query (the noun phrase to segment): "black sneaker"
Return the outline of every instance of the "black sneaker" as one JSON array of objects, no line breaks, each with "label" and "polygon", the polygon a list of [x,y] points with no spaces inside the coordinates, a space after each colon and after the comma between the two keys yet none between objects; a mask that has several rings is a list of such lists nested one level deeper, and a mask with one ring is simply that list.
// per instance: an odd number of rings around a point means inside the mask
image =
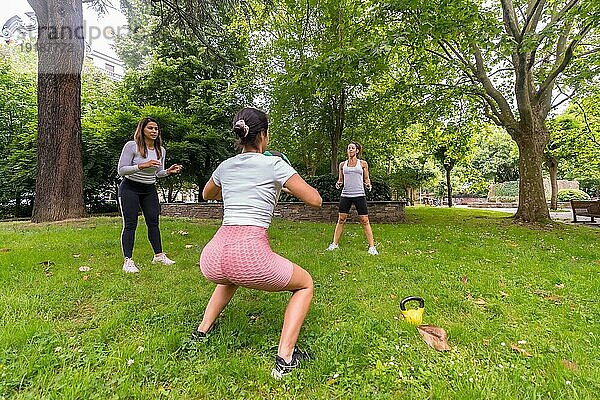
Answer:
[{"label": "black sneaker", "polygon": [[207,335],[205,332],[197,331],[199,330],[194,330],[191,335],[191,340],[194,341],[203,342],[207,340]]},{"label": "black sneaker", "polygon": [[311,360],[314,358],[311,353],[302,351],[296,347],[294,347],[292,357],[289,363],[287,362],[281,357],[277,355],[275,361],[275,365],[271,372],[272,377],[276,379],[280,379],[292,372],[292,370],[300,366],[301,362]]}]

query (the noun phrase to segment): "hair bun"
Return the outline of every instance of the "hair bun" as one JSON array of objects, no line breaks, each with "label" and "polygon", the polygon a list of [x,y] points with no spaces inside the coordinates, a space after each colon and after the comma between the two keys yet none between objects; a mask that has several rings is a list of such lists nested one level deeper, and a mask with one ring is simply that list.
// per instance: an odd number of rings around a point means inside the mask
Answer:
[{"label": "hair bun", "polygon": [[245,120],[241,119],[237,121],[236,121],[234,125],[233,129],[237,136],[238,136],[242,138],[247,136],[249,132],[250,129],[248,125],[246,125]]}]

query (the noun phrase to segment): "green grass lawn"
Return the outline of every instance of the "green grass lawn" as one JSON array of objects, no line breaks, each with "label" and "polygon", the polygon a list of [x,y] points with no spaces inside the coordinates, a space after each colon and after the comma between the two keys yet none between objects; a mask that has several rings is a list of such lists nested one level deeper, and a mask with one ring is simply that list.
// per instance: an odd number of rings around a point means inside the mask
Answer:
[{"label": "green grass lawn", "polygon": [[[269,232],[273,249],[310,271],[315,282],[315,299],[300,336],[299,345],[311,349],[317,358],[284,381],[274,381],[270,376],[288,293],[269,294],[240,288],[206,344],[191,343],[188,335],[196,326],[214,286],[203,278],[197,267],[200,250],[218,228],[219,222],[162,218],[164,250],[178,263],[170,267],[152,265],[145,227],[140,219],[134,257],[142,273],[129,276],[121,272],[120,218],[105,218],[37,225],[26,222],[0,223],[0,398],[105,399],[129,398],[216,399],[250,398],[337,399],[437,398],[476,399],[593,399],[600,393],[600,230],[560,224],[532,228],[516,224],[503,213],[460,209],[409,208],[407,224],[373,225],[380,257],[369,256],[360,225],[348,225],[337,252],[326,252],[335,225],[331,224],[275,221]],[[439,353],[424,344],[415,328],[398,319],[400,298],[410,295],[422,296],[426,302],[424,322],[446,328],[452,351]],[[529,353],[531,358],[510,349],[513,344]],[[80,266],[90,266],[90,272],[79,272]]]}]

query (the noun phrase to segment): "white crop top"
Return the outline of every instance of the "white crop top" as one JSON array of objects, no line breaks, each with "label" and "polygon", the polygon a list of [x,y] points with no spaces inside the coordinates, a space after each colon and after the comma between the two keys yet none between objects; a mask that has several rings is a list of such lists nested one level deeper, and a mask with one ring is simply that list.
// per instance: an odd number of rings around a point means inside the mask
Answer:
[{"label": "white crop top", "polygon": [[290,177],[297,173],[294,168],[289,165],[282,159],[276,156],[266,156],[260,153],[249,152],[236,155],[222,162],[213,173],[212,178],[216,185],[221,187],[224,207],[223,225],[248,225],[269,228],[275,206],[281,189]]}]

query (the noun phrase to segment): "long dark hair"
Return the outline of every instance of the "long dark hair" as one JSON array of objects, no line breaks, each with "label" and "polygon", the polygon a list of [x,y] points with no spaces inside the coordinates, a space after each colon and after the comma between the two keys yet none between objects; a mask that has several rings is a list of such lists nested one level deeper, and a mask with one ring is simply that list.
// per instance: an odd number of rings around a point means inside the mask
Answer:
[{"label": "long dark hair", "polygon": [[143,158],[147,157],[148,150],[144,136],[144,130],[148,123],[153,122],[157,124],[158,128],[158,133],[157,137],[154,141],[154,148],[157,155],[157,159],[161,159],[162,155],[162,151],[161,149],[162,143],[160,126],[154,118],[150,117],[143,117],[139,122],[137,126],[136,130],[134,134],[134,140],[137,145],[137,151]]},{"label": "long dark hair", "polygon": [[243,148],[243,146],[250,146],[256,148],[258,144],[259,135],[263,130],[266,132],[269,124],[267,115],[263,111],[253,108],[248,107],[237,112],[233,120],[233,131],[237,138],[236,144],[238,148]]}]

